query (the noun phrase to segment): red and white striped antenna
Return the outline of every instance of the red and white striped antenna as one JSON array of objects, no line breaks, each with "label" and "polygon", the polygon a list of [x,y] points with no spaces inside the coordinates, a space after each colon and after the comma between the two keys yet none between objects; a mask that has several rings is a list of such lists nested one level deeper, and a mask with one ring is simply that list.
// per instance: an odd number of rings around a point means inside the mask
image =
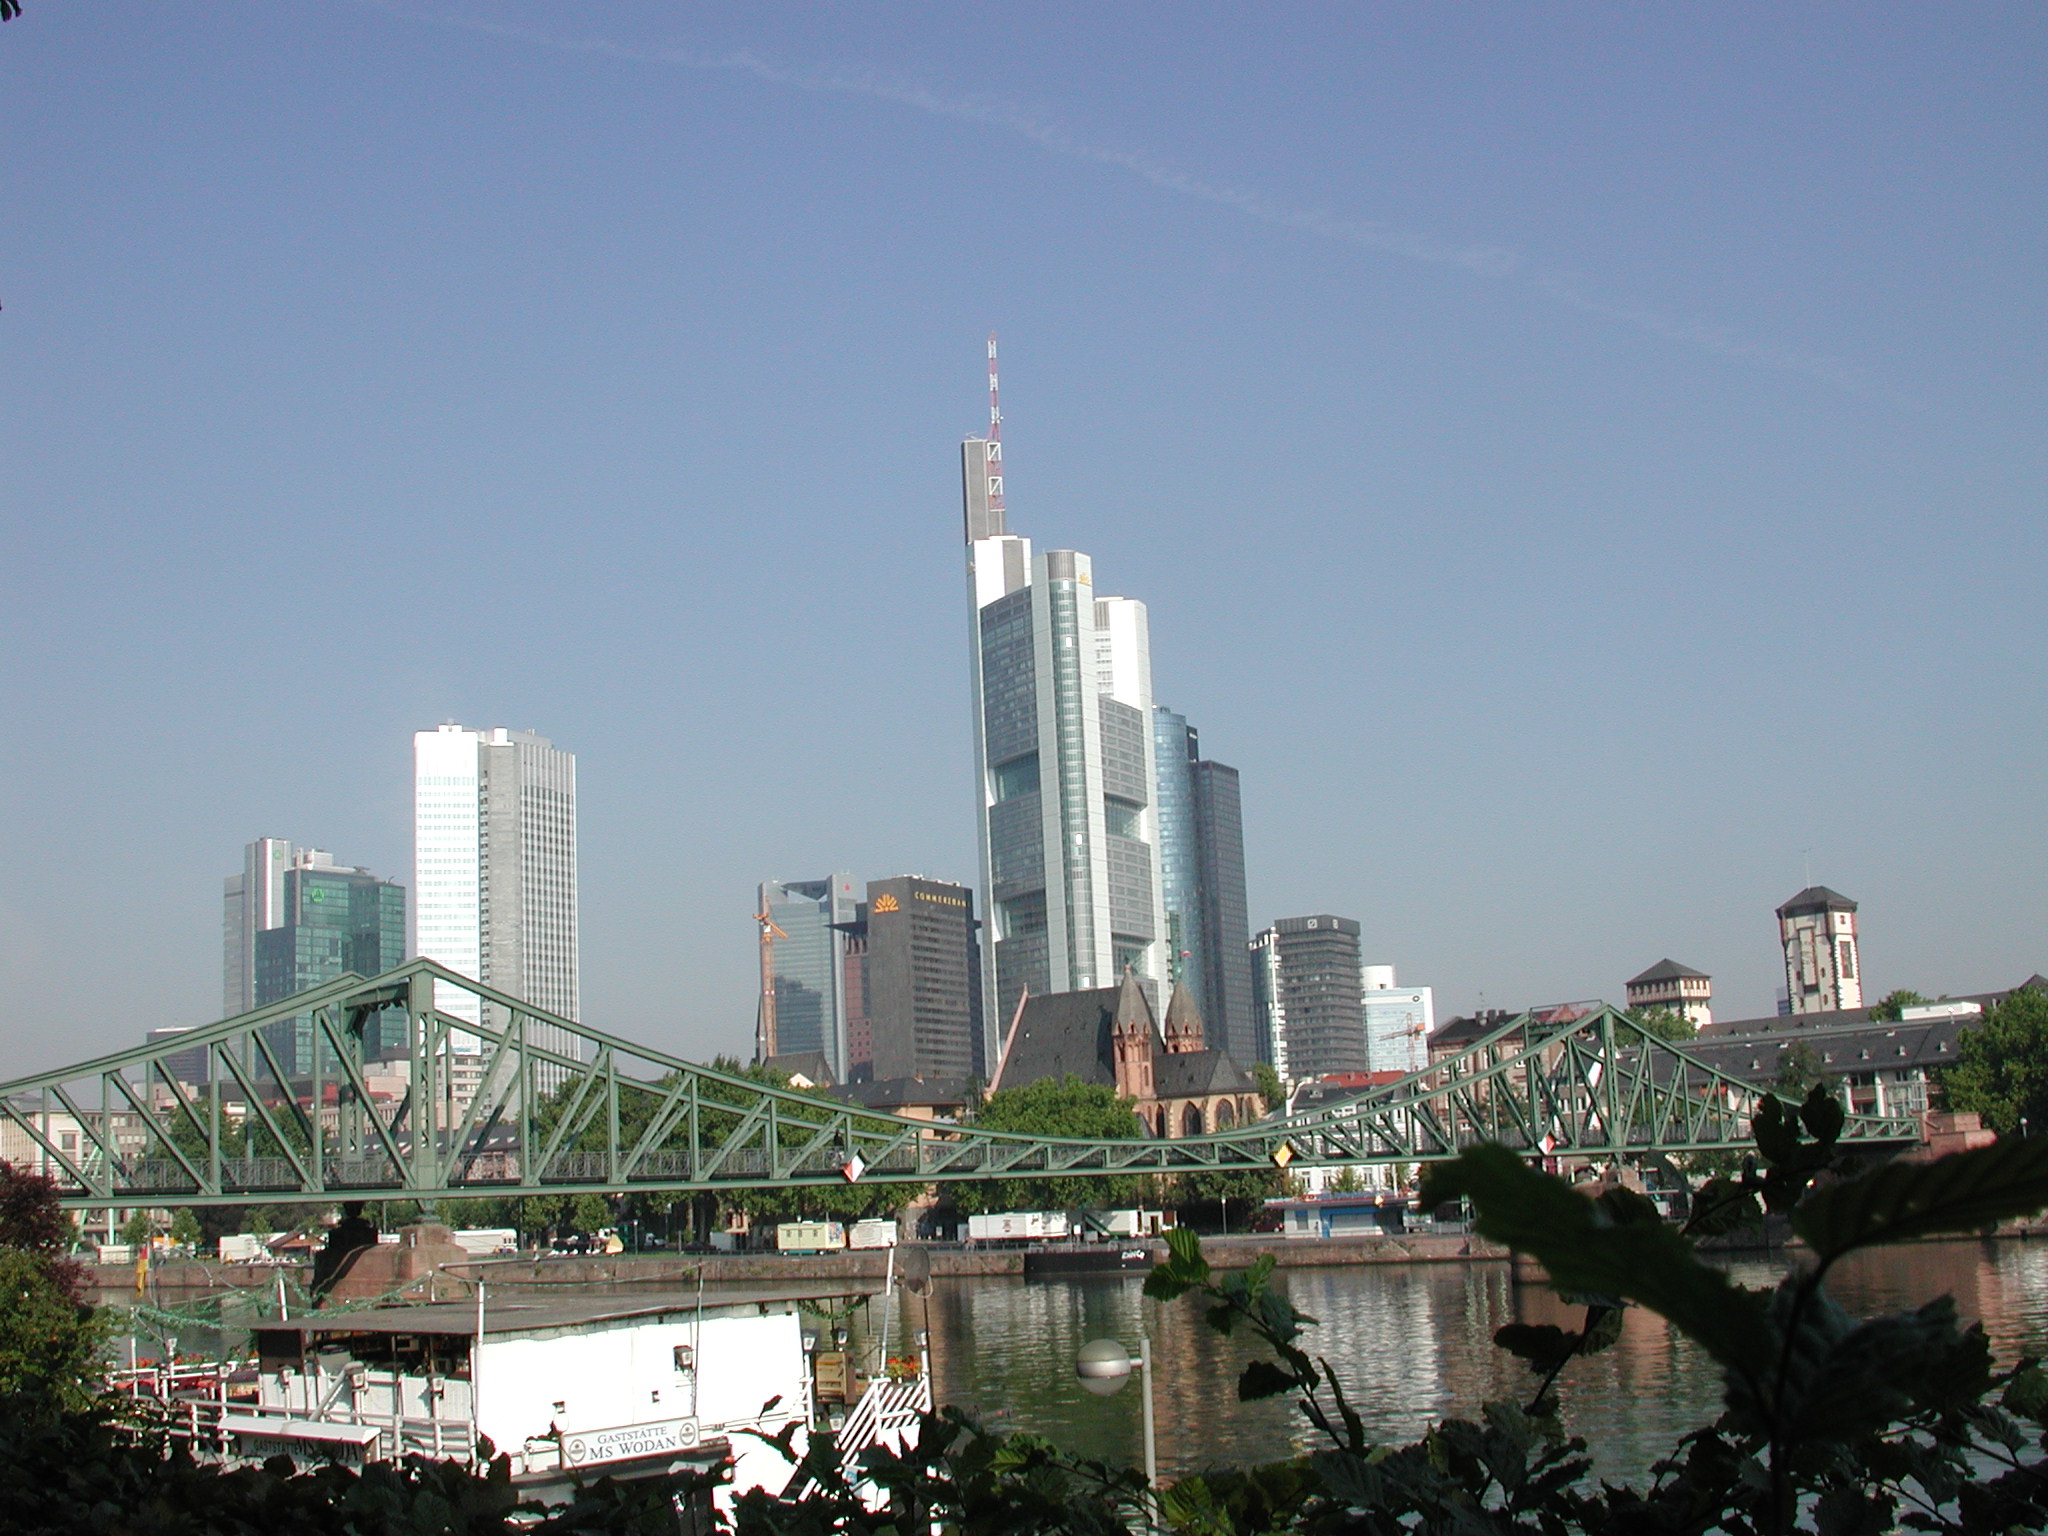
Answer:
[{"label": "red and white striped antenna", "polygon": [[1002,416],[999,403],[997,336],[991,331],[987,346],[989,402],[989,426],[987,436],[987,504],[992,526],[999,529],[1003,527],[1004,502],[1001,439]]}]

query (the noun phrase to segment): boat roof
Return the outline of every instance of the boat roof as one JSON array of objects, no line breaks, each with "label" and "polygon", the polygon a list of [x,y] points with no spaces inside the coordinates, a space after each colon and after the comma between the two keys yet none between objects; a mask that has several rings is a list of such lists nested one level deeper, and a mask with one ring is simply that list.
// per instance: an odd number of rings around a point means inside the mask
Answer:
[{"label": "boat roof", "polygon": [[[830,1283],[708,1287],[656,1296],[596,1297],[503,1297],[486,1293],[481,1329],[486,1335],[523,1333],[683,1315],[755,1305],[766,1308],[804,1301],[860,1297],[880,1293],[881,1283],[843,1280]],[[343,1311],[299,1313],[286,1317],[266,1312],[245,1325],[258,1332],[290,1332],[302,1335],[423,1334],[474,1337],[480,1328],[475,1299]]]}]

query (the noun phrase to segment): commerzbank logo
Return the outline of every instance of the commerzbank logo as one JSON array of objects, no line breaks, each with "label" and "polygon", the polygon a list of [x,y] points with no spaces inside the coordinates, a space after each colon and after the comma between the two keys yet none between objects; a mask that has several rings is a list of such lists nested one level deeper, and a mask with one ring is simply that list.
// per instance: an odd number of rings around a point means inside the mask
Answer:
[{"label": "commerzbank logo", "polygon": [[897,897],[891,893],[883,893],[876,898],[872,909],[875,914],[893,913],[900,910],[900,903]]}]

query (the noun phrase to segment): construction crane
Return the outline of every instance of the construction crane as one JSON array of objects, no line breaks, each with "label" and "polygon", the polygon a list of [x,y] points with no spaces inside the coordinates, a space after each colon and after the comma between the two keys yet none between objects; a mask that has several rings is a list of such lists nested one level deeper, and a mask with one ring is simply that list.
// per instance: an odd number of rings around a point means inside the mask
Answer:
[{"label": "construction crane", "polygon": [[778,1054],[774,954],[774,943],[777,938],[788,939],[789,935],[776,924],[764,898],[761,910],[753,916],[759,930],[761,989],[757,1018],[756,1062],[766,1061]]}]

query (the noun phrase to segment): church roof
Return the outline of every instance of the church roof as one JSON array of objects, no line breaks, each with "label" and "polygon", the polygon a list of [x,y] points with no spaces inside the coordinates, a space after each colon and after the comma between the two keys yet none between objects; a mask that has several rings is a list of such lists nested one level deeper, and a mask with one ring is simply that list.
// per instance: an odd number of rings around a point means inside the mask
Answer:
[{"label": "church roof", "polygon": [[1241,1094],[1258,1092],[1257,1085],[1242,1068],[1220,1050],[1204,1049],[1198,1051],[1162,1054],[1155,1059],[1153,1071],[1155,1097],[1161,1099],[1201,1097],[1216,1094]]},{"label": "church roof", "polygon": [[[1150,1041],[1154,1100],[1259,1092],[1255,1080],[1223,1051],[1212,1049],[1174,1052],[1167,1050],[1148,995],[1138,981],[1128,975],[1117,987],[1027,997],[1003,1059],[994,1087],[1020,1087],[1040,1079],[1072,1076],[1086,1083],[1116,1086],[1114,1035],[1119,1025],[1140,1024]],[[1167,1018],[1198,1030],[1202,1026],[1191,997],[1176,990]]]},{"label": "church roof", "polygon": [[1199,1036],[1204,1033],[1204,1022],[1191,990],[1182,982],[1176,982],[1173,987],[1164,1019],[1165,1028],[1169,1034],[1177,1032]]},{"label": "church roof", "polygon": [[1825,886],[1810,886],[1797,894],[1777,909],[1777,915],[1781,918],[1817,911],[1858,911],[1858,905],[1855,901]]},{"label": "church roof", "polygon": [[1633,986],[1640,984],[1689,978],[1710,979],[1705,973],[1683,965],[1667,957],[1631,979],[1626,985]]},{"label": "church roof", "polygon": [[1028,997],[998,1070],[997,1087],[1019,1087],[1043,1078],[1073,1076],[1084,1082],[1114,1086],[1116,1080],[1112,1036],[1116,1024],[1140,1017],[1156,1036],[1157,1030],[1148,998],[1135,980],[1127,976],[1119,986]]}]

